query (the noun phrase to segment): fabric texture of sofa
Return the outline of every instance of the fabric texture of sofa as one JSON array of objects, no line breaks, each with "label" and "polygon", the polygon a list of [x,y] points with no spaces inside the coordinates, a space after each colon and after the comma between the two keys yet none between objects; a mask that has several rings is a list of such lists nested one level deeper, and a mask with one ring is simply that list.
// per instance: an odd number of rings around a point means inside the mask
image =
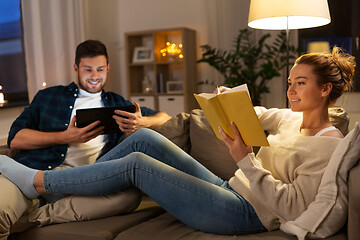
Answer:
[{"label": "fabric texture of sofa", "polygon": [[[298,239],[294,236],[288,235],[279,230],[271,232],[240,236],[221,236],[201,232],[188,227],[173,217],[145,195],[137,210],[132,213],[87,221],[56,224],[40,227],[36,226],[27,229],[23,229],[25,225],[19,223],[15,225],[8,239],[29,239],[33,240],[48,239],[56,240],[65,239],[95,239],[164,239],[168,240],[175,239],[232,239],[236,240],[247,239]],[[190,114],[184,113],[178,114],[156,130],[168,138],[180,147],[189,153],[205,166],[224,179],[229,179],[238,168],[232,159],[225,145],[216,137],[201,110],[195,109]],[[350,171],[347,183],[348,189],[348,210],[347,223],[334,235],[326,239],[341,239],[360,239],[360,189],[357,185],[360,181],[360,171],[359,160]],[[347,133],[348,121],[344,121],[344,112],[335,108],[330,115],[332,121],[342,132]],[[0,150],[0,154],[12,156],[16,153],[3,146]]]}]

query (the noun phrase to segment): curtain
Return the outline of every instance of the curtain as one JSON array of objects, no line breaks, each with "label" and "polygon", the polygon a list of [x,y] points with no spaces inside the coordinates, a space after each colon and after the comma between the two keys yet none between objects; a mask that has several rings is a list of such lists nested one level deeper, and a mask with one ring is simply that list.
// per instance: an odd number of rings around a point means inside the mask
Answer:
[{"label": "curtain", "polygon": [[45,81],[47,87],[58,85],[66,85],[75,80],[75,76],[73,68],[76,46],[84,40],[84,0],[22,0],[22,11],[24,38],[24,44],[27,78],[28,92],[30,101],[38,91],[44,88],[43,84]]}]

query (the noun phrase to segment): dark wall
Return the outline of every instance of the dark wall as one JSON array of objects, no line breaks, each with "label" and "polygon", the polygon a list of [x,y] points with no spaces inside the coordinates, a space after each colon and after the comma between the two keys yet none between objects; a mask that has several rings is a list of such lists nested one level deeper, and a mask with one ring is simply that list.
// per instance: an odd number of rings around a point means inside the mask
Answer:
[{"label": "dark wall", "polygon": [[[359,48],[360,26],[360,0],[328,0],[331,19],[331,23],[325,26],[308,29],[302,29],[298,31],[299,41],[299,46],[305,48],[306,42],[310,38],[326,38],[330,39],[331,45],[335,44],[346,49],[350,53],[355,57],[357,62],[357,66],[360,66],[360,52]],[[357,70],[355,75],[354,88],[355,91],[360,91],[360,69],[355,69]]]}]

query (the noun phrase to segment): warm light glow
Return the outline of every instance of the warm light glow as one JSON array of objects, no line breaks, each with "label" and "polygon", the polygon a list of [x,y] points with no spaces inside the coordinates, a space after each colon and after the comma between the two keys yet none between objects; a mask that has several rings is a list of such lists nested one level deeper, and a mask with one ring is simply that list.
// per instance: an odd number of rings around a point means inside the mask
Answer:
[{"label": "warm light glow", "polygon": [[0,103],[5,103],[4,94],[2,93],[0,93]]},{"label": "warm light glow", "polygon": [[307,48],[309,53],[330,53],[330,43],[326,41],[316,41],[314,42],[309,42]]},{"label": "warm light glow", "polygon": [[286,29],[296,29],[309,28],[326,25],[331,22],[327,0],[262,0],[251,0],[249,13],[248,24],[249,27],[259,29],[279,30]]},{"label": "warm light glow", "polygon": [[46,82],[43,82],[42,85],[43,88],[46,88],[47,84]]},{"label": "warm light glow", "polygon": [[[6,101],[4,97],[4,94],[1,92],[0,93],[0,104],[3,104],[7,102]],[[3,88],[1,84],[0,87],[0,91],[2,91]],[[4,105],[0,105],[2,106]]]},{"label": "warm light glow", "polygon": [[176,56],[180,59],[182,59],[184,57],[182,53],[182,49],[183,45],[181,44],[176,45],[176,44],[168,42],[166,42],[166,47],[161,49],[160,51],[161,55],[162,56],[164,57],[168,55],[172,56]]}]

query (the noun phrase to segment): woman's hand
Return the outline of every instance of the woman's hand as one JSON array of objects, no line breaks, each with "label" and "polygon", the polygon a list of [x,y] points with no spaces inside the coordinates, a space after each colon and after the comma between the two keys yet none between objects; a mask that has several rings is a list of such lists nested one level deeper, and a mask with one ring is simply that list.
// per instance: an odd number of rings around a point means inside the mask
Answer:
[{"label": "woman's hand", "polygon": [[223,93],[224,92],[230,89],[231,88],[229,88],[223,86],[219,86],[221,87],[217,87],[213,92],[215,94]]},{"label": "woman's hand", "polygon": [[231,125],[234,133],[235,139],[236,140],[231,139],[224,131],[221,127],[219,127],[219,131],[222,138],[224,142],[229,149],[229,151],[235,162],[237,163],[239,162],[250,153],[254,151],[253,150],[251,146],[247,146],[244,142],[238,129],[235,123],[231,121]]}]

